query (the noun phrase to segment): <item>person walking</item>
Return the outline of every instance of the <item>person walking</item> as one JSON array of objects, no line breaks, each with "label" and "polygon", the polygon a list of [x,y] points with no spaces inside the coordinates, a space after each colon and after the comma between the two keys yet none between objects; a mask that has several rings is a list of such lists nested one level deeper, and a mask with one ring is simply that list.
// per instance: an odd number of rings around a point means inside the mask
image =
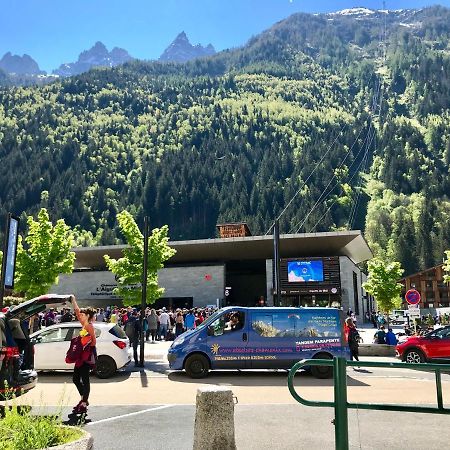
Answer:
[{"label": "person walking", "polygon": [[159,318],[160,320],[160,338],[161,340],[166,338],[167,333],[169,329],[170,323],[170,317],[165,308],[163,308],[163,310]]},{"label": "person walking", "polygon": [[128,319],[125,325],[125,332],[130,341],[130,345],[133,349],[133,355],[136,368],[138,365],[139,367],[138,349],[140,338],[140,334],[141,330],[140,327],[140,323],[137,310],[132,310],[134,311],[128,312]]},{"label": "person walking", "polygon": [[195,316],[192,310],[191,310],[186,314],[184,322],[187,330],[191,330],[194,329],[195,325]]},{"label": "person walking", "polygon": [[180,312],[178,312],[176,317],[175,330],[175,334],[177,338],[180,335],[184,332],[184,323],[183,314]]},{"label": "person walking", "polygon": [[75,362],[75,366],[73,374],[73,381],[81,397],[80,401],[75,407],[73,411],[76,414],[86,413],[89,404],[90,386],[90,372],[96,364],[96,341],[95,330],[93,325],[96,311],[92,308],[84,308],[80,309],[77,303],[74,295],[71,295],[71,301],[76,317],[83,327],[79,333],[83,347],[83,351],[79,359]]},{"label": "person walking", "polygon": [[151,309],[150,313],[146,318],[148,326],[148,329],[150,333],[152,341],[152,343],[155,343],[156,336],[158,324],[158,317],[156,313],[155,309]]},{"label": "person walking", "polygon": [[346,327],[345,332],[350,351],[350,359],[353,360],[359,361],[359,334],[351,317],[348,317],[345,322]]}]

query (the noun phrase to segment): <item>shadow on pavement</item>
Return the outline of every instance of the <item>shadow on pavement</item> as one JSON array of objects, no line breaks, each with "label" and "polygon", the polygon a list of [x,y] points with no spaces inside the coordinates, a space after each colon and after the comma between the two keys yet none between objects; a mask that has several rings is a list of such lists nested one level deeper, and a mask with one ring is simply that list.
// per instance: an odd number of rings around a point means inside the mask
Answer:
[{"label": "shadow on pavement", "polygon": [[[52,383],[72,383],[72,372],[54,371],[50,371],[46,372],[39,372],[38,382],[39,384]],[[90,379],[91,384],[102,384],[115,383],[125,381],[130,377],[131,373],[130,371],[120,370],[115,375],[110,378],[104,379],[100,379],[91,373]]]},{"label": "shadow on pavement", "polygon": [[148,379],[146,371],[143,368],[142,370],[141,368],[140,373],[141,386],[145,388],[148,387]]},{"label": "shadow on pavement", "polygon": [[[287,386],[287,371],[282,370],[274,371],[265,371],[237,370],[235,371],[211,371],[208,377],[200,379],[192,379],[184,372],[173,372],[168,375],[169,380],[174,382],[198,384],[210,384],[214,385],[221,384],[229,384],[235,386]],[[311,387],[316,387],[333,386],[333,379],[317,379],[305,371],[297,374],[295,379],[299,381],[302,386]],[[370,385],[354,378],[347,376],[347,386],[368,386]]]}]

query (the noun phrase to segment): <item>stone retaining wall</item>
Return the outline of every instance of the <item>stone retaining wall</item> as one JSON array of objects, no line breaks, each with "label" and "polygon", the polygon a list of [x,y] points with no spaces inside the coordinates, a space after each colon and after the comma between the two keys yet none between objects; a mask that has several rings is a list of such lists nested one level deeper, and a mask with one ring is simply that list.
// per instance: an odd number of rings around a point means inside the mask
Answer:
[{"label": "stone retaining wall", "polygon": [[359,344],[359,356],[395,356],[395,346],[388,345],[384,344]]}]

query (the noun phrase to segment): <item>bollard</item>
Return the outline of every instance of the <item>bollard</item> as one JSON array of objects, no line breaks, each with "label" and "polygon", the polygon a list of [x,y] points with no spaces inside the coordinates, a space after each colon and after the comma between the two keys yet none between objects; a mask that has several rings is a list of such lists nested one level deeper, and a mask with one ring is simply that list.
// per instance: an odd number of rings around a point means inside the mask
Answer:
[{"label": "bollard", "polygon": [[196,399],[196,412],[194,434],[194,450],[236,450],[234,422],[234,401],[231,389],[222,387],[213,386],[209,387],[203,387],[198,389]]}]

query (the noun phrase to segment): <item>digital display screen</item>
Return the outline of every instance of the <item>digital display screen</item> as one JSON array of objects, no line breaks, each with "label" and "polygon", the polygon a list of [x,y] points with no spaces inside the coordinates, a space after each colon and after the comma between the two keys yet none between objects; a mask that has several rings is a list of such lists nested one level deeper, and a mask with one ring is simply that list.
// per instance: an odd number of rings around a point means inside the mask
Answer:
[{"label": "digital display screen", "polygon": [[323,266],[323,260],[299,260],[297,261],[288,261],[287,265],[288,277],[288,283],[315,282],[320,282],[324,281]]}]

